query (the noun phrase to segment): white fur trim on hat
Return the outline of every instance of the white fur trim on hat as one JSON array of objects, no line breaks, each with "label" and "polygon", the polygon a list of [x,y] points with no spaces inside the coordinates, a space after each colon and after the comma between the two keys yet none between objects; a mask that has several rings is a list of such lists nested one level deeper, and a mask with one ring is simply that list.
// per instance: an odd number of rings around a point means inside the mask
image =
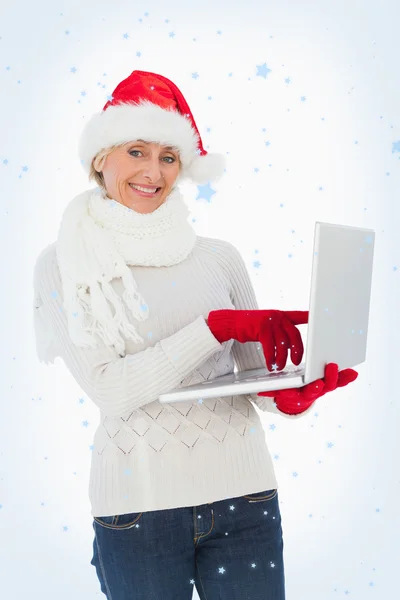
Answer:
[{"label": "white fur trim on hat", "polygon": [[182,172],[182,179],[190,179],[198,184],[205,184],[211,181],[216,181],[223,175],[226,163],[225,157],[221,154],[212,153],[208,153],[203,156],[197,156],[187,168],[183,165]]},{"label": "white fur trim on hat", "polygon": [[119,143],[126,143],[140,139],[149,142],[175,146],[179,152],[182,168],[180,179],[189,178],[200,184],[217,179],[223,174],[225,163],[225,156],[216,154],[198,155],[198,146],[199,138],[189,119],[175,110],[163,108],[147,100],[143,100],[140,104],[128,103],[111,106],[99,113],[95,113],[84,126],[79,142],[78,153],[84,169],[89,174],[93,158],[102,150]]}]

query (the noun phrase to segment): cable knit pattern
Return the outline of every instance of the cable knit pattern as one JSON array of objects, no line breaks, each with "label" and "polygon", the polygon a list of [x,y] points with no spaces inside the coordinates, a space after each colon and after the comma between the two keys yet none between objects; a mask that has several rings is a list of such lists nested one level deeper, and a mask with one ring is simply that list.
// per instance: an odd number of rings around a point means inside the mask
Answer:
[{"label": "cable knit pattern", "polygon": [[[100,423],[95,433],[90,476],[89,493],[93,516],[106,516],[197,505],[258,492],[278,487],[263,428],[254,404],[263,410],[289,418],[301,418],[310,411],[292,417],[278,411],[272,398],[262,398],[253,394],[162,405],[158,400],[159,395],[176,387],[183,387],[238,370],[266,367],[261,347],[255,342],[241,344],[233,340],[220,344],[212,334],[205,321],[210,310],[229,309],[258,309],[254,291],[242,257],[235,247],[228,242],[199,236],[193,252],[181,263],[167,267],[130,267],[150,308],[148,321],[134,323],[144,342],[138,344],[125,338],[126,354],[122,357],[112,348],[102,345],[97,348],[76,347],[69,337],[67,320],[62,304],[62,289],[54,243],[47,247],[37,259],[34,276],[34,315],[38,359],[49,365],[59,356],[78,384],[100,410]],[[123,286],[117,277],[111,283],[116,293],[121,294]]]}]

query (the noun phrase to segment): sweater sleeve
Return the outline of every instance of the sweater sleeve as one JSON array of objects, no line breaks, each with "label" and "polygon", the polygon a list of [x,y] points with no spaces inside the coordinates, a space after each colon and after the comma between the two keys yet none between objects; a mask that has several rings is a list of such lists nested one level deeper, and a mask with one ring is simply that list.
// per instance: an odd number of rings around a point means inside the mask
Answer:
[{"label": "sweater sleeve", "polygon": [[155,345],[137,353],[120,357],[114,349],[107,346],[98,338],[98,347],[94,349],[78,347],[73,343],[69,335],[67,320],[60,296],[57,290],[61,289],[56,260],[47,255],[36,263],[34,275],[34,310],[40,311],[35,315],[36,343],[39,360],[44,361],[51,353],[44,351],[52,347],[54,355],[60,356],[77,383],[106,416],[118,416],[128,411],[132,411],[158,399],[159,395],[178,387],[185,378],[215,353],[222,350],[222,346],[212,334],[202,316],[170,336],[159,341]]},{"label": "sweater sleeve", "polygon": [[[231,284],[231,298],[236,310],[259,310],[258,304],[253,286],[244,261],[240,253],[233,244],[226,242],[229,252],[229,260],[226,266],[229,270],[229,277]],[[261,345],[257,342],[249,342],[242,344],[234,340],[232,347],[232,353],[235,364],[239,372],[246,370],[262,368],[267,368]],[[247,398],[257,405],[260,410],[277,414],[290,419],[295,419],[300,418],[308,414],[313,407],[313,404],[305,411],[296,415],[290,415],[283,412],[278,409],[275,403],[275,399],[270,397],[263,397],[256,394],[244,394]]]}]

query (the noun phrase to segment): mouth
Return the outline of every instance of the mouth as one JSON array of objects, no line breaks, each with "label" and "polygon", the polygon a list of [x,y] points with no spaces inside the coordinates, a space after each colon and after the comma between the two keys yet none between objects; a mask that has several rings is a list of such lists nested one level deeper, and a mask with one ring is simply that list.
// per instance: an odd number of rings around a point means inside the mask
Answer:
[{"label": "mouth", "polygon": [[[161,187],[157,187],[147,188],[147,186],[137,186],[133,184],[129,183],[129,186],[133,192],[134,193],[140,196],[149,198],[153,198],[157,196],[161,190],[162,189]],[[146,190],[148,189],[149,191]]]}]

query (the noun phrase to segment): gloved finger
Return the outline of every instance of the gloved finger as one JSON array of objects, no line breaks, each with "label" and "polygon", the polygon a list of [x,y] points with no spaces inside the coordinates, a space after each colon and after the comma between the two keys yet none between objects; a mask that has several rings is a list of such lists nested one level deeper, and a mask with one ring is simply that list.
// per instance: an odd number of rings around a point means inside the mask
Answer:
[{"label": "gloved finger", "polygon": [[293,325],[307,324],[308,322],[309,311],[282,311],[285,316],[290,320]]},{"label": "gloved finger", "polygon": [[348,368],[341,371],[339,373],[337,386],[339,387],[343,387],[354,381],[358,376],[358,372],[352,369]]},{"label": "gloved finger", "polygon": [[338,377],[339,369],[337,363],[329,363],[325,365],[324,384],[324,393],[332,391],[336,389],[338,385]]},{"label": "gloved finger", "polygon": [[285,312],[281,318],[281,325],[284,330],[289,338],[290,352],[290,357],[293,364],[297,366],[301,363],[303,356],[304,352],[304,348],[300,332],[292,323],[289,318],[286,317]]},{"label": "gloved finger", "polygon": [[265,392],[261,392],[257,393],[257,396],[274,397],[276,396],[276,391],[267,391]]},{"label": "gloved finger", "polygon": [[272,371],[272,366],[275,362],[275,344],[273,336],[272,329],[270,325],[270,321],[263,321],[260,326],[259,340],[262,345],[264,355],[267,367],[269,371]]},{"label": "gloved finger", "polygon": [[301,397],[299,389],[295,388],[291,388],[287,389],[271,391],[260,392],[256,395],[270,397],[274,397],[278,399],[294,401],[298,401]]},{"label": "gloved finger", "polygon": [[318,398],[324,394],[324,383],[323,379],[318,379],[300,388],[301,396],[306,400],[313,400]]},{"label": "gloved finger", "polygon": [[288,356],[289,338],[278,320],[275,322],[271,322],[271,328],[273,332],[273,336],[275,341],[276,355],[275,361],[279,371],[280,370],[284,369],[286,365]]}]

